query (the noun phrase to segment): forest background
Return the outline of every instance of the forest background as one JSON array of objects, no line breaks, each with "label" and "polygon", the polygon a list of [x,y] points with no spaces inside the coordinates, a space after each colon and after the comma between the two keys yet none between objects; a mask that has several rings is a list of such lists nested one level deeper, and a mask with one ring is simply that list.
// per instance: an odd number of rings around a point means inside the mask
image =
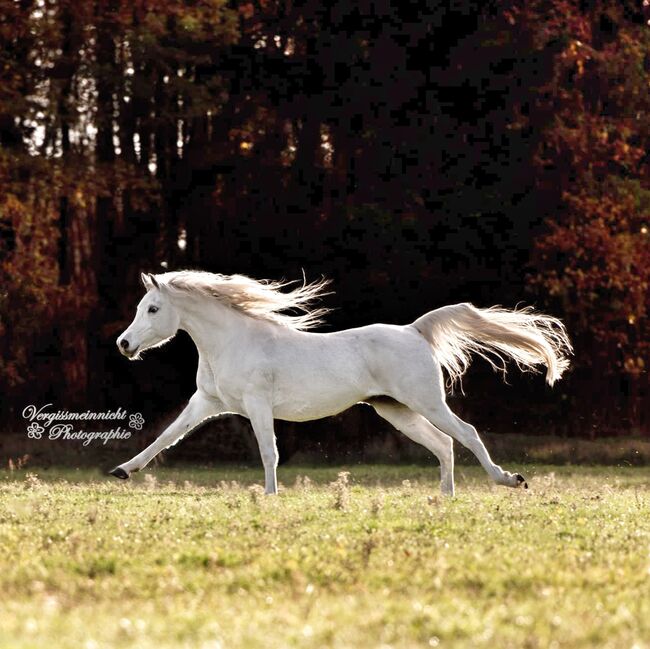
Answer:
[{"label": "forest background", "polygon": [[[407,323],[434,307],[468,300],[478,306],[530,304],[564,319],[575,347],[574,370],[552,391],[539,376],[520,376],[513,367],[505,387],[484,362],[477,361],[464,381],[465,393],[451,397],[452,408],[486,431],[573,436],[650,435],[648,378],[650,241],[650,35],[648,2],[591,0],[402,2],[226,2],[222,0],[0,0],[0,421],[5,445],[12,433],[25,440],[22,410],[29,403],[71,409],[125,408],[142,412],[151,437],[193,391],[197,352],[184,334],[140,363],[129,363],[116,352],[115,338],[129,323],[142,292],[138,273],[188,268],[274,279],[331,278],[334,292],[324,303],[333,310],[323,332],[375,322]],[[367,410],[312,424],[279,424],[296,449],[317,439],[331,450],[363,447],[383,425]],[[214,424],[222,442],[210,444],[211,454],[228,453],[227,434],[248,430],[245,421]]]}]

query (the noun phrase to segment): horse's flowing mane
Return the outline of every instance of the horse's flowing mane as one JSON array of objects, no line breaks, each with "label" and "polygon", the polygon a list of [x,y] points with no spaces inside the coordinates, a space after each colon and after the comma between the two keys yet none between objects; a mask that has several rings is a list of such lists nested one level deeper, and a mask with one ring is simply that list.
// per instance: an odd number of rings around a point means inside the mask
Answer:
[{"label": "horse's flowing mane", "polygon": [[[323,295],[329,283],[329,279],[323,278],[309,284],[303,279],[302,285],[287,291],[281,290],[297,281],[258,280],[242,275],[225,275],[193,270],[183,270],[154,275],[155,281],[171,290],[197,294],[217,299],[223,303],[254,318],[267,320],[297,330],[309,330],[321,324],[329,308],[313,308],[312,303]],[[145,276],[145,283],[147,290],[154,286],[153,281]],[[303,313],[291,315],[285,312],[298,310]]]}]

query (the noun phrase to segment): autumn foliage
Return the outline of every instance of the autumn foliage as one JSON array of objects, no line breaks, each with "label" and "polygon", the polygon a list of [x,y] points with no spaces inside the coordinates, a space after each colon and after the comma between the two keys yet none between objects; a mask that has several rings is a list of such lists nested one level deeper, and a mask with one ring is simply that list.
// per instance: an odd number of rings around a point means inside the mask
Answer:
[{"label": "autumn foliage", "polygon": [[[138,293],[139,270],[186,267],[275,278],[329,275],[337,289],[333,326],[353,326],[376,320],[403,322],[441,304],[469,300],[480,306],[531,302],[565,319],[576,346],[575,371],[567,380],[561,409],[549,396],[547,416],[569,432],[648,430],[648,297],[650,242],[650,29],[642,2],[555,0],[430,3],[320,3],[112,0],[0,0],[0,393],[8,396],[6,418],[35,390],[50,400],[102,403],[134,397],[112,378],[123,369],[113,351],[114,337],[128,320]],[[171,391],[178,358],[153,370]],[[515,417],[505,409],[504,425]]]},{"label": "autumn foliage", "polygon": [[541,21],[547,38],[564,39],[563,49],[555,59],[553,75],[543,92],[553,111],[553,120],[547,128],[534,161],[538,169],[543,196],[556,196],[548,205],[545,230],[536,242],[532,259],[538,271],[532,281],[557,299],[579,341],[580,364],[605,376],[624,374],[636,390],[647,390],[647,367],[650,336],[648,313],[650,278],[650,188],[648,170],[650,95],[650,34],[645,22],[629,20],[633,6],[625,3],[599,3],[593,11],[580,11],[577,3],[557,3],[559,10],[550,14],[529,10],[527,20]]}]

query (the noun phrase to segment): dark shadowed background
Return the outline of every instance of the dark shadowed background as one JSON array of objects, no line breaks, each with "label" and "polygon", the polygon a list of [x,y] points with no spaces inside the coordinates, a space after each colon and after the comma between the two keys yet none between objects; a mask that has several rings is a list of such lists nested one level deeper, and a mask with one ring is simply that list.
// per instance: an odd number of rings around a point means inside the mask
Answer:
[{"label": "dark shadowed background", "polygon": [[[324,300],[333,310],[323,332],[375,322],[406,323],[437,306],[469,300],[478,306],[530,304],[564,319],[576,349],[573,371],[551,391],[539,376],[522,376],[512,366],[507,386],[479,360],[464,379],[465,394],[451,398],[452,408],[486,432],[590,437],[648,435],[648,292],[650,277],[650,28],[642,1],[565,0],[481,2],[227,2],[220,0],[0,0],[0,417],[4,458],[28,448],[22,409],[29,403],[72,409],[124,408],[143,413],[147,425],[130,443],[135,450],[151,439],[193,393],[197,354],[185,333],[136,364],[119,356],[114,340],[130,321],[142,292],[138,273],[190,268],[276,279],[331,277],[334,293]],[[367,408],[318,423],[278,425],[283,455],[320,449],[327,457],[349,451],[399,456],[404,447]],[[243,458],[254,452],[247,422],[233,417],[194,435],[171,452],[179,459]],[[49,459],[76,462],[92,451],[80,447],[76,456],[50,444]]]}]

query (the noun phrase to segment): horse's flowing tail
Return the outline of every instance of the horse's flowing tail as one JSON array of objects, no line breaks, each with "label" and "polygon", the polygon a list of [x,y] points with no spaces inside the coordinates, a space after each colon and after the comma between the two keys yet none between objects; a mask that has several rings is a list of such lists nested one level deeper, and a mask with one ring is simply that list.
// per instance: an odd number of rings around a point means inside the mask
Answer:
[{"label": "horse's flowing tail", "polygon": [[498,307],[479,309],[467,303],[443,307],[425,314],[413,322],[412,326],[431,344],[436,358],[448,373],[452,385],[462,377],[470,362],[472,353],[482,356],[496,369],[506,372],[504,355],[513,358],[522,371],[529,370],[536,371],[536,366],[542,364],[547,366],[546,380],[549,385],[553,384],[570,365],[567,356],[573,352],[564,324],[556,318],[538,313],[529,307],[518,310],[509,310]]}]

